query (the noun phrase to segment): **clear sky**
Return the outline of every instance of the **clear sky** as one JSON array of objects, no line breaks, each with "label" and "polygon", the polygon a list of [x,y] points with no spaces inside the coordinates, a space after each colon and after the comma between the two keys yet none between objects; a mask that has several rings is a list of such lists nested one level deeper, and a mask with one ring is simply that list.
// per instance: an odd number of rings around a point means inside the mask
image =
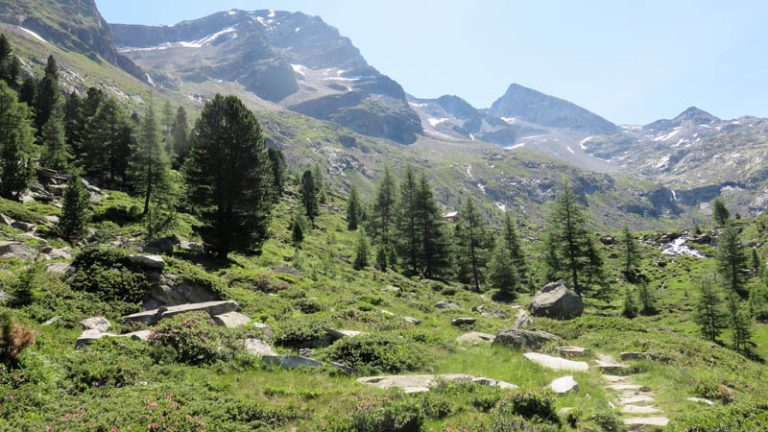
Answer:
[{"label": "clear sky", "polygon": [[402,84],[406,91],[418,97],[435,97],[445,94],[457,94],[479,108],[487,107],[514,82],[575,102],[617,123],[646,123],[659,118],[671,118],[692,104],[726,119],[748,114],[768,117],[768,3],[764,0],[580,0],[322,0],[96,0],[100,10],[109,22],[152,24],[170,24],[233,8],[249,10],[264,9],[299,11],[320,16],[351,39],[369,63]]}]

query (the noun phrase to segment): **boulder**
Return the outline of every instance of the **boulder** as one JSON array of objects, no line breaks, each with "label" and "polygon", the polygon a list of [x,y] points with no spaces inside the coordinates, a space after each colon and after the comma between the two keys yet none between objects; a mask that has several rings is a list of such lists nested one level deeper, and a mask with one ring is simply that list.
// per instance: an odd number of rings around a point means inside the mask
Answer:
[{"label": "boulder", "polygon": [[120,337],[129,338],[135,340],[141,340],[145,341],[151,339],[154,334],[154,332],[150,330],[140,330],[132,332],[118,335],[115,337]]},{"label": "boulder", "polygon": [[520,308],[517,313],[517,319],[514,325],[514,328],[519,329],[524,329],[530,327],[533,323],[533,319],[528,312],[524,309]]},{"label": "boulder", "polygon": [[473,382],[480,385],[493,386],[505,389],[512,389],[518,387],[513,384],[493,379],[463,374],[441,374],[439,375],[393,375],[362,377],[357,380],[358,383],[374,386],[383,389],[397,388],[407,393],[416,393],[429,391],[431,387],[438,385],[442,382]]},{"label": "boulder", "polygon": [[456,326],[466,326],[474,324],[477,320],[476,318],[472,317],[458,317],[460,318],[456,318],[451,321],[451,325]]},{"label": "boulder", "polygon": [[560,354],[566,357],[584,357],[586,354],[586,349],[581,347],[575,346],[562,346],[557,348]]},{"label": "boulder", "polygon": [[153,285],[148,298],[144,301],[143,306],[147,309],[154,309],[163,306],[171,306],[192,303],[198,303],[215,301],[220,299],[219,295],[211,290],[208,286],[195,283],[187,278],[178,275],[165,273],[159,276],[159,281]]},{"label": "boulder", "polygon": [[255,322],[257,323],[253,323],[252,327],[261,331],[265,337],[269,338],[270,340],[273,336],[273,332],[272,327],[264,323]]},{"label": "boulder", "polygon": [[56,315],[43,322],[41,325],[44,326],[48,326],[53,324],[59,321],[62,317],[58,315]]},{"label": "boulder", "polygon": [[75,269],[68,264],[59,262],[55,263],[50,263],[45,266],[45,271],[50,274],[64,276],[73,271]]},{"label": "boulder", "polygon": [[502,345],[510,348],[519,349],[538,349],[546,343],[550,341],[557,341],[561,339],[557,336],[543,331],[516,329],[499,330],[493,343]]},{"label": "boulder", "polygon": [[474,343],[472,344],[481,343],[491,343],[495,340],[496,336],[491,334],[479,332],[468,332],[456,338],[456,341],[460,343]]},{"label": "boulder", "polygon": [[83,331],[76,341],[76,348],[78,348],[91,343],[104,337],[117,336],[114,334],[101,332],[95,329],[88,329]]},{"label": "boulder", "polygon": [[544,367],[554,370],[579,371],[588,371],[589,366],[586,362],[574,361],[539,353],[528,352],[524,354],[525,358]]},{"label": "boulder", "polygon": [[644,427],[649,426],[655,428],[662,428],[667,426],[669,422],[669,419],[665,417],[638,417],[634,418],[628,418],[624,419],[624,425],[629,426],[631,431],[638,430],[645,430]]},{"label": "boulder", "polygon": [[23,243],[15,241],[0,241],[0,258],[9,259],[15,258],[22,260],[30,260],[36,258],[37,252],[33,248]]},{"label": "boulder", "polygon": [[477,377],[472,380],[472,382],[481,385],[493,387],[498,387],[501,389],[514,389],[518,388],[518,386],[507,382],[488,378],[482,377]]},{"label": "boulder", "polygon": [[275,274],[279,274],[293,276],[301,276],[302,274],[301,272],[292,266],[287,264],[282,264],[271,269]]},{"label": "boulder", "polygon": [[79,322],[84,330],[96,330],[103,333],[107,331],[110,326],[110,322],[104,317],[90,317]]},{"label": "boulder", "polygon": [[406,316],[402,319],[406,322],[416,325],[420,325],[422,321],[416,318]]},{"label": "boulder", "polygon": [[395,286],[390,285],[382,289],[382,292],[389,293],[393,293],[395,294],[400,292],[402,288]]},{"label": "boulder", "polygon": [[14,221],[11,225],[12,227],[25,232],[32,232],[36,229],[36,225],[31,223],[19,221]]},{"label": "boulder", "polygon": [[646,353],[640,352],[623,352],[619,354],[622,361],[639,360],[647,358],[647,357]]},{"label": "boulder", "polygon": [[181,245],[181,241],[178,236],[174,235],[161,238],[153,239],[149,241],[143,246],[142,250],[149,253],[170,255],[174,253],[174,248]]},{"label": "boulder", "polygon": [[350,338],[355,337],[366,334],[366,333],[360,331],[352,330],[336,329],[330,328],[326,328],[326,332],[334,339]]},{"label": "boulder", "polygon": [[268,344],[260,339],[254,338],[248,338],[243,341],[244,348],[249,354],[254,355],[260,357],[264,357],[266,356],[275,357],[279,355],[272,350],[272,348]]},{"label": "boulder", "polygon": [[150,270],[162,271],[165,266],[165,262],[162,256],[156,255],[131,255],[127,257],[131,263],[137,266]]},{"label": "boulder", "polygon": [[238,304],[232,300],[225,300],[221,301],[216,301],[188,304],[166,307],[144,311],[122,317],[126,323],[141,323],[153,325],[162,319],[176,315],[190,312],[201,311],[207,312],[210,316],[215,316],[238,310]]},{"label": "boulder", "polygon": [[434,306],[435,308],[444,309],[459,309],[459,305],[453,302],[447,301],[448,300],[444,300],[437,302]]},{"label": "boulder", "polygon": [[291,355],[266,355],[261,358],[265,363],[279,366],[286,369],[293,369],[301,367],[317,368],[325,366],[323,362],[303,356]]},{"label": "boulder", "polygon": [[686,400],[690,402],[703,404],[712,406],[713,404],[714,406],[714,402],[708,399],[697,397],[688,397]]},{"label": "boulder", "polygon": [[574,392],[578,392],[579,388],[578,384],[571,375],[570,375],[559,378],[552,381],[549,386],[552,391],[557,394],[562,394]]},{"label": "boulder", "polygon": [[535,294],[531,306],[531,313],[535,316],[542,316],[557,319],[571,319],[579,316],[583,313],[584,307],[581,297],[573,291],[567,288],[562,280],[548,284]]},{"label": "boulder", "polygon": [[230,328],[235,328],[244,326],[248,324],[251,320],[250,318],[238,312],[233,311],[222,314],[217,315],[212,318],[215,324],[223,327]]},{"label": "boulder", "polygon": [[51,260],[70,260],[72,257],[72,253],[71,249],[67,247],[63,248],[55,248],[48,246],[42,249],[42,253],[46,255],[46,259]]},{"label": "boulder", "polygon": [[14,221],[12,218],[4,214],[0,213],[0,224],[2,224],[10,227],[11,226],[13,225]]}]

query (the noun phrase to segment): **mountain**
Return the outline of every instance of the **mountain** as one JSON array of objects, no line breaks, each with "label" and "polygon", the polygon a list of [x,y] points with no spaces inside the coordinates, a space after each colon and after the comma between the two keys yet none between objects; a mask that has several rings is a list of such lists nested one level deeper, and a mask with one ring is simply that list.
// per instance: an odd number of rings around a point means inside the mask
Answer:
[{"label": "mountain", "polygon": [[118,53],[113,44],[108,25],[99,12],[94,0],[68,0],[64,1],[50,0],[0,0],[0,22],[19,26],[31,34],[55,43],[63,48],[83,54],[96,61],[104,60],[123,69],[136,77],[143,79],[145,74],[128,58]]},{"label": "mountain", "polygon": [[643,129],[650,131],[660,131],[669,130],[688,124],[697,126],[706,125],[711,125],[720,122],[720,119],[707,112],[693,106],[688,108],[673,119],[669,120],[667,119],[658,120],[643,127]]},{"label": "mountain", "polygon": [[182,22],[172,26],[110,25],[114,40],[120,51],[147,70],[153,82],[166,89],[191,93],[194,87],[205,81],[222,81],[238,85],[266,101],[318,119],[331,121],[366,135],[386,138],[400,143],[411,144],[422,131],[418,117],[408,105],[405,93],[400,85],[368,64],[351,41],[321,19],[303,14],[269,10],[251,11],[231,10],[195,20]]},{"label": "mountain", "polygon": [[599,116],[570,102],[524,87],[518,84],[511,84],[505,94],[494,102],[489,110],[489,114],[502,118],[514,118],[545,126],[561,128],[592,133],[606,134],[618,132],[619,127]]}]

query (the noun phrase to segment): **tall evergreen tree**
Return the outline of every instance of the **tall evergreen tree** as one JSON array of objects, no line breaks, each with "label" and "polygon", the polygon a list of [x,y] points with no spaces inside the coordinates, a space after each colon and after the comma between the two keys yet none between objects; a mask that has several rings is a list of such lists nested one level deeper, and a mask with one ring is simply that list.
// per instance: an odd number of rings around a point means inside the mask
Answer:
[{"label": "tall evergreen tree", "polygon": [[400,193],[399,206],[397,211],[398,247],[398,252],[405,267],[404,269],[407,275],[415,275],[419,273],[419,258],[421,254],[421,249],[419,229],[417,223],[418,201],[418,181],[411,167],[406,168],[400,188]]},{"label": "tall evergreen tree", "polygon": [[727,317],[721,303],[721,299],[717,291],[715,278],[713,277],[702,279],[699,288],[700,292],[695,311],[694,319],[698,326],[703,337],[714,342],[718,339],[722,332],[727,326]]},{"label": "tall evergreen tree", "polygon": [[163,106],[161,122],[162,134],[162,141],[164,145],[165,154],[171,159],[175,153],[173,138],[174,110],[169,100],[166,100]]},{"label": "tall evergreen tree", "polygon": [[633,291],[629,287],[625,287],[625,296],[623,306],[622,315],[627,318],[635,318],[638,313],[638,309]]},{"label": "tall evergreen tree", "polygon": [[354,263],[354,267],[356,270],[360,270],[368,266],[369,262],[369,249],[367,237],[364,229],[361,225],[358,230],[358,239],[356,249],[356,255]]},{"label": "tall evergreen tree", "polygon": [[487,259],[488,239],[484,229],[485,223],[474,204],[473,200],[470,197],[465,203],[459,214],[457,223],[460,227],[460,235],[456,240],[458,243],[458,255],[456,259],[460,263],[459,268],[463,270],[459,272],[458,277],[461,282],[472,284],[476,291],[480,292],[480,286],[484,279],[484,275]]},{"label": "tall evergreen tree", "polygon": [[638,291],[641,308],[640,312],[645,315],[652,315],[657,313],[655,297],[648,284],[643,283],[639,285]]},{"label": "tall evergreen tree", "polygon": [[316,195],[318,199],[319,204],[325,204],[327,201],[327,194],[326,187],[323,174],[319,165],[320,164],[315,164],[312,171],[313,178],[316,190]]},{"label": "tall evergreen tree", "polygon": [[57,101],[60,96],[58,68],[55,58],[52,55],[48,57],[47,63],[43,77],[39,83],[36,95],[35,110],[35,126],[38,132],[42,131],[43,126],[47,123]]},{"label": "tall evergreen tree", "polygon": [[360,224],[360,220],[362,216],[362,207],[359,195],[355,186],[352,186],[350,190],[347,209],[346,213],[347,223],[348,230],[356,230]]},{"label": "tall evergreen tree", "polygon": [[378,185],[373,205],[370,226],[372,235],[380,245],[391,245],[393,241],[391,237],[393,228],[395,223],[397,186],[394,178],[389,167],[385,167],[381,181]]},{"label": "tall evergreen tree", "polygon": [[256,118],[237,97],[217,95],[206,104],[192,134],[192,148],[184,171],[190,200],[200,212],[200,217],[204,224],[198,231],[203,239],[207,248],[223,259],[232,250],[259,250],[268,236],[268,227],[273,203],[271,198],[273,181],[261,128]]},{"label": "tall evergreen tree", "polygon": [[489,265],[489,279],[493,286],[499,289],[502,296],[510,300],[514,298],[518,283],[518,276],[515,264],[510,253],[509,246],[504,238],[497,239]]},{"label": "tall evergreen tree", "polygon": [[304,239],[304,229],[302,221],[300,215],[296,215],[292,218],[291,227],[291,237],[295,247],[299,248]]},{"label": "tall evergreen tree", "polygon": [[58,225],[58,229],[61,237],[69,242],[81,239],[85,233],[88,219],[89,194],[85,188],[78,172],[73,172],[69,177],[63,199],[62,213]]},{"label": "tall evergreen tree", "polygon": [[558,277],[564,277],[575,291],[580,295],[588,288],[591,281],[602,280],[603,272],[601,259],[590,233],[587,228],[587,218],[583,208],[578,204],[576,195],[569,183],[566,183],[562,191],[555,200],[555,206],[548,222],[548,238],[551,243],[548,248],[555,254],[559,268],[550,268],[550,272]]},{"label": "tall evergreen tree", "polygon": [[144,150],[146,137],[141,136],[143,142],[137,143],[133,133],[133,127],[126,115],[114,99],[110,98],[100,103],[95,113],[90,116],[85,112],[85,128],[82,133],[82,141],[78,146],[76,152],[79,156],[78,164],[88,176],[103,182],[108,182],[114,185],[122,185],[127,182],[129,175],[129,164],[133,165],[130,174],[134,177],[131,182],[134,186],[138,186],[136,182],[142,181],[136,175],[144,176],[135,168],[150,156],[157,157],[153,154],[139,154]]},{"label": "tall evergreen tree", "polygon": [[716,198],[713,202],[712,206],[713,208],[713,218],[715,222],[718,226],[725,226],[730,218],[730,213],[721,198]]},{"label": "tall evergreen tree", "polygon": [[717,262],[718,272],[722,278],[726,287],[731,291],[736,293],[743,298],[748,294],[746,286],[749,269],[747,256],[735,227],[729,224],[721,233],[718,241]]},{"label": "tall evergreen tree", "polygon": [[181,167],[185,162],[190,149],[189,126],[189,121],[186,111],[183,107],[179,107],[173,120],[171,131],[171,137],[173,153],[169,153],[173,158],[174,167]]},{"label": "tall evergreen tree", "polygon": [[20,88],[18,97],[19,101],[25,103],[31,108],[33,108],[35,103],[37,91],[37,84],[32,77],[28,77],[24,79],[24,80]]},{"label": "tall evergreen tree", "polygon": [[751,354],[752,348],[756,345],[752,341],[752,324],[751,319],[741,305],[740,297],[734,292],[728,293],[728,313],[729,317],[733,349],[742,354],[747,355]]},{"label": "tall evergreen tree", "polygon": [[623,252],[623,273],[628,280],[633,281],[634,279],[634,273],[637,267],[639,258],[638,253],[637,244],[628,226],[625,224],[622,233],[621,240]]},{"label": "tall evergreen tree", "polygon": [[319,214],[318,191],[315,184],[313,175],[311,170],[305,170],[301,179],[301,191],[302,203],[305,210],[305,214],[314,227],[314,221]]},{"label": "tall evergreen tree", "polygon": [[284,193],[286,178],[286,163],[283,153],[278,149],[269,147],[268,150],[268,155],[271,165],[274,182],[273,186],[274,186],[275,197],[278,198]]},{"label": "tall evergreen tree", "polygon": [[11,46],[4,34],[0,34],[0,80],[5,81],[8,86],[14,89],[18,89],[18,80],[20,72],[20,64],[18,59],[14,54]]},{"label": "tall evergreen tree", "polygon": [[49,168],[55,170],[62,170],[66,168],[68,164],[69,156],[67,147],[65,126],[64,109],[64,102],[62,97],[58,95],[48,120],[43,127],[40,138],[43,149],[40,162],[43,167]]},{"label": "tall evergreen tree", "polygon": [[157,121],[152,103],[147,105],[142,124],[142,128],[136,148],[131,157],[131,172],[133,188],[144,199],[143,216],[149,215],[152,203],[160,203],[169,198],[168,193],[171,187],[169,175],[169,162],[160,138]]},{"label": "tall evergreen tree", "polygon": [[18,200],[31,184],[34,176],[33,162],[34,134],[29,107],[25,104],[18,102],[16,94],[4,81],[0,81],[0,196],[9,199]]},{"label": "tall evergreen tree", "polygon": [[502,237],[507,248],[515,269],[517,282],[520,283],[528,279],[528,264],[527,266],[525,255],[522,249],[517,231],[509,212],[505,212],[502,230]]},{"label": "tall evergreen tree", "polygon": [[432,188],[423,172],[416,191],[416,225],[420,244],[418,248],[419,253],[418,265],[422,274],[428,278],[436,278],[444,275],[450,266],[450,251],[444,230],[441,215]]}]

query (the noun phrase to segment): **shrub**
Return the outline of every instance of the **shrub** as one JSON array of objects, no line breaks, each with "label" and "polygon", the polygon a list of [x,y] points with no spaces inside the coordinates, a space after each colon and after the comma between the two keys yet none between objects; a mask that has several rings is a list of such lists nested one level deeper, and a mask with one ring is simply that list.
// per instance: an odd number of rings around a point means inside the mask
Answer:
[{"label": "shrub", "polygon": [[302,298],[294,301],[294,306],[300,311],[305,314],[312,314],[320,312],[324,310],[324,306],[316,299],[310,298]]},{"label": "shrub", "polygon": [[119,264],[108,266],[95,264],[85,269],[78,269],[69,282],[72,289],[76,291],[83,291],[95,293],[104,301],[123,301],[131,303],[139,303],[151,291],[151,285],[147,278],[144,274],[133,272]]},{"label": "shrub", "polygon": [[153,344],[157,350],[154,355],[168,355],[162,348],[170,349],[172,356],[176,361],[194,365],[214,363],[218,361],[226,361],[233,360],[238,352],[242,351],[242,344],[237,336],[237,332],[213,325],[208,315],[204,313],[191,313],[177,316],[164,320],[157,326],[153,340]]},{"label": "shrub", "polygon": [[328,432],[422,432],[424,423],[424,418],[416,401],[401,398],[387,399],[360,402],[349,417],[338,421],[325,430]]},{"label": "shrub", "polygon": [[295,319],[284,323],[276,330],[275,341],[280,345],[297,348],[311,348],[323,345],[327,342],[328,338],[326,330],[327,324],[324,319],[311,317],[303,319]]},{"label": "shrub", "polygon": [[525,390],[519,389],[502,399],[496,409],[496,416],[502,418],[511,418],[519,416],[529,420],[534,420],[543,421],[558,425],[560,424],[560,420],[555,411],[553,399],[551,393],[538,390]]},{"label": "shrub", "polygon": [[593,333],[605,333],[610,334],[632,332],[647,332],[646,328],[641,324],[638,321],[615,317],[591,316],[583,316],[567,322],[541,318],[537,320],[537,324],[544,330],[551,332],[565,339],[577,339],[583,335]]},{"label": "shrub", "polygon": [[353,368],[373,372],[381,372],[396,373],[415,370],[423,365],[424,361],[412,342],[379,335],[361,335],[351,338],[343,338],[332,345],[326,355],[332,360]]},{"label": "shrub", "polygon": [[85,350],[79,350],[69,357],[65,365],[68,381],[72,382],[74,391],[84,391],[90,388],[119,388],[134,384],[147,365],[142,361],[143,349],[143,342],[139,342],[114,338],[104,338],[91,345]]},{"label": "shrub", "polygon": [[230,286],[266,293],[274,293],[288,289],[291,284],[276,278],[272,273],[260,272],[258,273],[240,273],[231,278],[230,282]]},{"label": "shrub", "polygon": [[12,366],[17,364],[20,354],[27,348],[35,343],[36,336],[33,330],[26,326],[16,324],[11,314],[6,312],[2,317],[2,326],[0,330],[2,333],[0,341],[1,344],[0,349],[0,354],[4,363]]}]

